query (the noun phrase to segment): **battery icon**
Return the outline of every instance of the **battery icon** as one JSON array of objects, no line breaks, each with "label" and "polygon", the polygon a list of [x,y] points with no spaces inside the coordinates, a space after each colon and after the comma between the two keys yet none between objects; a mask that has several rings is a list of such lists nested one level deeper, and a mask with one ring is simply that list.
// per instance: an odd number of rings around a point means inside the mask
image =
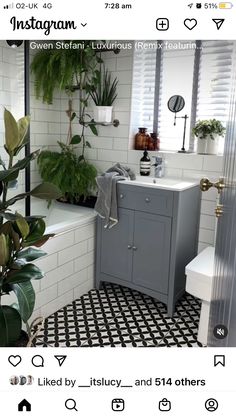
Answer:
[{"label": "battery icon", "polygon": [[233,6],[234,5],[230,2],[222,2],[220,3],[219,4],[219,9],[231,9]]}]

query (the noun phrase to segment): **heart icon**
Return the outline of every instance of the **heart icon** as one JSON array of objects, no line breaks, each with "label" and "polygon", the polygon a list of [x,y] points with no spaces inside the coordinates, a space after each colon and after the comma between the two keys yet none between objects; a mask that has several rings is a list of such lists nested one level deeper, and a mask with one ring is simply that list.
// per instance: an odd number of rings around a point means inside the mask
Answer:
[{"label": "heart icon", "polygon": [[11,365],[15,367],[21,363],[22,359],[19,355],[13,355],[9,356],[8,360]]},{"label": "heart icon", "polygon": [[191,19],[185,19],[184,21],[184,25],[190,30],[194,29],[194,26],[195,28],[197,24],[197,20],[193,18]]}]

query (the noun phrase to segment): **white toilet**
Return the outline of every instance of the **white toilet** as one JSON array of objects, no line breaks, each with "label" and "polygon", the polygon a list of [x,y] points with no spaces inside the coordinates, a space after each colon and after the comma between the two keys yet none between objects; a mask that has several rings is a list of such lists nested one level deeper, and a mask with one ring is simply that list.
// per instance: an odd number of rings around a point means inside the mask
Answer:
[{"label": "white toilet", "polygon": [[198,341],[204,345],[207,345],[207,340],[209,320],[210,308],[211,297],[214,272],[214,261],[215,247],[208,247],[199,254],[187,265],[185,269],[186,277],[186,291],[190,294],[202,300],[200,319],[198,331]]}]

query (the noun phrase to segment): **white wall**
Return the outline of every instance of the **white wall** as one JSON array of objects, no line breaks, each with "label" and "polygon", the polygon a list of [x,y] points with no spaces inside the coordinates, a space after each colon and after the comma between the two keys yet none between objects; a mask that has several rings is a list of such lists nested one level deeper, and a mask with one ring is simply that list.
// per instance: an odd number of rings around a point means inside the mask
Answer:
[{"label": "white wall", "polygon": [[[4,162],[8,163],[8,157],[3,146],[5,142],[4,137],[4,123],[3,116],[5,107],[12,112],[16,119],[18,119],[24,115],[24,51],[23,46],[16,49],[9,47],[6,42],[1,40],[0,43],[0,155]],[[24,181],[23,173],[21,171],[19,178],[19,186],[17,192],[21,192],[23,187]],[[23,156],[23,152],[19,156]]]},{"label": "white wall", "polygon": [[[132,69],[133,56],[130,50],[125,50],[116,55],[112,52],[103,53],[103,58],[108,68],[112,73],[114,77],[118,77],[119,82],[118,91],[118,97],[114,105],[113,117],[120,120],[120,126],[116,128],[112,126],[104,127],[98,127],[99,135],[100,136],[96,137],[88,132],[87,139],[92,144],[92,149],[87,149],[86,154],[88,158],[97,168],[99,172],[102,172],[118,161],[131,167],[138,173],[139,171],[139,161],[143,152],[130,150],[129,128],[131,103]],[[32,125],[31,123],[32,141],[33,147],[38,148],[48,145],[51,148],[57,149],[57,139],[65,141],[68,126],[65,111],[67,108],[67,100],[65,95],[59,93],[55,97],[53,105],[43,105],[40,101],[36,101],[33,92],[33,83],[32,81],[31,104]],[[217,180],[221,173],[223,156],[204,156],[193,154],[164,153],[166,165],[166,176],[185,178],[195,178],[200,179],[206,176],[213,180]],[[199,250],[214,243],[214,233],[216,220],[214,214],[214,209],[216,205],[216,191],[211,190],[203,194],[202,198],[200,232],[199,237]],[[38,182],[40,178],[34,164],[33,169],[32,178],[33,182]],[[74,107],[76,110],[79,101],[75,100]],[[77,133],[76,123],[74,123],[74,134]]]}]

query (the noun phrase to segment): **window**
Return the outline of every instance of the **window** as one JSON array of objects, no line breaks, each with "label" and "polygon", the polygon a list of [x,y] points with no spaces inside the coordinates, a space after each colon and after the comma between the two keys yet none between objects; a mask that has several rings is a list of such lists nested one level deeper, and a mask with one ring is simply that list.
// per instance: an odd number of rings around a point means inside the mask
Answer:
[{"label": "window", "polygon": [[141,49],[136,51],[134,55],[133,70],[132,99],[131,131],[134,136],[138,127],[147,127],[149,132],[153,132],[154,120],[154,105],[155,95],[156,73],[156,49]]},{"label": "window", "polygon": [[[202,50],[200,58],[199,74],[196,111],[196,120],[205,119],[210,119],[214,118],[219,119],[225,127],[228,119],[231,88],[232,65],[234,44],[232,41],[204,41],[202,44]],[[223,153],[224,140],[222,139],[219,152]]]},{"label": "window", "polygon": [[[188,149],[189,143],[190,122],[191,112],[191,105],[193,78],[194,60],[196,45],[195,43],[187,41],[181,41],[180,46],[178,48],[179,43],[173,41],[169,41],[162,44],[164,45],[161,56],[160,86],[158,102],[159,104],[156,117],[157,121],[156,128],[160,136],[162,149],[169,150],[180,150],[182,143],[184,124],[184,119],[176,119],[176,124],[174,127],[174,114],[168,109],[167,104],[170,97],[174,95],[179,95],[183,97],[185,101],[185,106],[182,111],[177,114],[177,118],[187,114],[189,118],[187,122],[186,139],[185,148]],[[176,45],[176,49],[173,49],[168,46]]]},{"label": "window", "polygon": [[[167,106],[168,99],[175,94],[183,96],[185,100],[185,107],[177,116],[182,117],[187,113],[188,117],[186,136],[186,148],[193,150],[194,144],[191,132],[196,120],[215,118],[220,120],[226,125],[228,116],[232,67],[232,58],[235,45],[234,41],[205,41],[201,42],[185,41],[163,41],[160,48],[154,48],[154,43],[149,43],[152,48],[136,50],[134,54],[131,121],[131,135],[133,136],[141,126],[148,128],[148,132],[158,132],[161,140],[161,149],[177,151],[181,148],[182,142],[184,119],[178,119],[174,127],[174,114],[170,112]],[[223,142],[222,140],[221,153],[223,150]]]}]

